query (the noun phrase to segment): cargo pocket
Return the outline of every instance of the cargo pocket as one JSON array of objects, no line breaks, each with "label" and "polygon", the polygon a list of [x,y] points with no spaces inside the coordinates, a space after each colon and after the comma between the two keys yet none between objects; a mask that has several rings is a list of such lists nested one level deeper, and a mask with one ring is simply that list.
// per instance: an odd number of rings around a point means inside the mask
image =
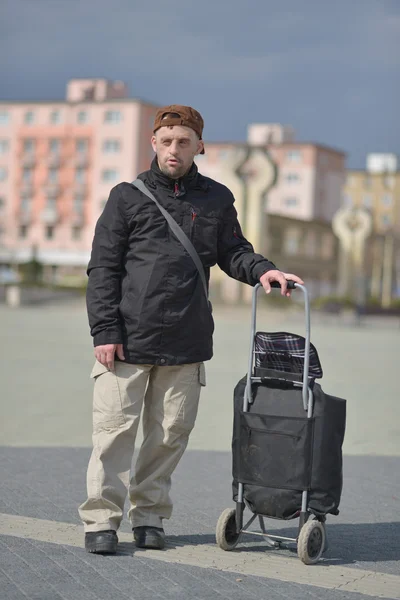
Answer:
[{"label": "cargo pocket", "polygon": [[185,372],[182,378],[178,384],[180,388],[179,392],[174,399],[174,393],[169,400],[170,404],[169,411],[176,413],[172,417],[172,421],[168,429],[175,434],[189,434],[193,428],[197,417],[201,385],[205,386],[205,371],[201,367],[202,363],[199,364],[187,365],[184,368]]},{"label": "cargo pocket", "polygon": [[202,361],[199,366],[199,380],[200,386],[206,387],[206,372],[204,363]]},{"label": "cargo pocket", "polygon": [[104,431],[111,431],[117,429],[125,423],[125,419],[122,408],[121,395],[116,374],[96,360],[90,376],[94,381],[93,406],[93,432]]},{"label": "cargo pocket", "polygon": [[313,419],[301,418],[285,418],[260,414],[242,413],[240,417],[240,441],[239,480],[244,483],[253,484],[274,488],[298,490],[308,489],[310,485],[311,470]]}]

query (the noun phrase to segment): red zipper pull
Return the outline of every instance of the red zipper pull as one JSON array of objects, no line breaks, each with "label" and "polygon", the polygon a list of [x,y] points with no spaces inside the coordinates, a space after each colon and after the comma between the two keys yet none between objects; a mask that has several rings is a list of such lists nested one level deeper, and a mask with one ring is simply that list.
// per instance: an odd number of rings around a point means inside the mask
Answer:
[{"label": "red zipper pull", "polygon": [[179,193],[179,187],[178,182],[175,182],[174,189],[174,193],[176,197]]},{"label": "red zipper pull", "polygon": [[192,219],[193,223],[196,217],[197,217],[197,213],[192,209]]}]

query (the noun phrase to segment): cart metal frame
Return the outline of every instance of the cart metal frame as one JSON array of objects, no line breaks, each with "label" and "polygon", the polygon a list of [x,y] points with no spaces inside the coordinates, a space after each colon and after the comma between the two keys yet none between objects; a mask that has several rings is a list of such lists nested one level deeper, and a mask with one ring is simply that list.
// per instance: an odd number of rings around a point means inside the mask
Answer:
[{"label": "cart metal frame", "polygon": [[[236,504],[236,534],[248,534],[262,536],[270,547],[277,547],[282,542],[291,542],[296,543],[298,539],[274,535],[267,532],[265,527],[264,516],[254,513],[247,523],[243,524],[243,514],[246,503],[244,499],[244,484],[238,481],[238,494]],[[287,289],[299,289],[303,292],[305,308],[305,355],[302,381],[291,381],[292,385],[302,388],[303,407],[309,419],[313,417],[313,393],[309,384],[310,340],[310,305],[308,291],[303,285],[290,281]],[[243,411],[248,413],[248,406],[253,403],[252,392],[252,384],[261,382],[269,377],[258,377],[254,375],[254,369],[256,356],[255,343],[257,316],[257,296],[262,284],[258,284],[254,287],[252,299],[251,334],[250,338],[247,379],[243,402]],[[302,502],[299,520],[298,537],[310,514],[307,509],[308,503],[308,490],[304,489],[302,493]],[[258,516],[261,533],[248,529]],[[317,518],[321,523],[325,523],[325,517]],[[281,288],[279,284],[272,286]]]}]

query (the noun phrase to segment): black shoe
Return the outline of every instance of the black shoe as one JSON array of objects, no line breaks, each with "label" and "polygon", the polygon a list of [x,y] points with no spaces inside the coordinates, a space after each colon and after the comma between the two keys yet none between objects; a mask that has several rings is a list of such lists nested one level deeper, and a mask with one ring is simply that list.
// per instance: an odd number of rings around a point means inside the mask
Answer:
[{"label": "black shoe", "polygon": [[105,531],[91,532],[87,532],[85,535],[85,547],[86,551],[90,553],[105,554],[115,554],[117,550],[118,538],[116,532],[113,530],[103,530]]},{"label": "black shoe", "polygon": [[134,538],[135,543],[138,548],[159,549],[164,549],[165,545],[165,534],[163,529],[149,526],[141,526],[133,528]]}]

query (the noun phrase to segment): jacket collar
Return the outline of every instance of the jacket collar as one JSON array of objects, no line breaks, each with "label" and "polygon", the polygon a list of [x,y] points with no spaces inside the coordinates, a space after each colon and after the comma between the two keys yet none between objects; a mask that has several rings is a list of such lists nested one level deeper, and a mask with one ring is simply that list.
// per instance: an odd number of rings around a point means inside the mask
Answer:
[{"label": "jacket collar", "polygon": [[177,184],[179,189],[177,196],[183,196],[186,192],[186,190],[196,188],[206,189],[208,186],[205,180],[198,172],[197,166],[194,162],[190,169],[183,177],[176,180],[165,175],[160,169],[157,160],[155,156],[152,162],[150,170],[146,173],[148,184],[154,189],[159,187],[173,191],[175,188],[175,184]]}]

